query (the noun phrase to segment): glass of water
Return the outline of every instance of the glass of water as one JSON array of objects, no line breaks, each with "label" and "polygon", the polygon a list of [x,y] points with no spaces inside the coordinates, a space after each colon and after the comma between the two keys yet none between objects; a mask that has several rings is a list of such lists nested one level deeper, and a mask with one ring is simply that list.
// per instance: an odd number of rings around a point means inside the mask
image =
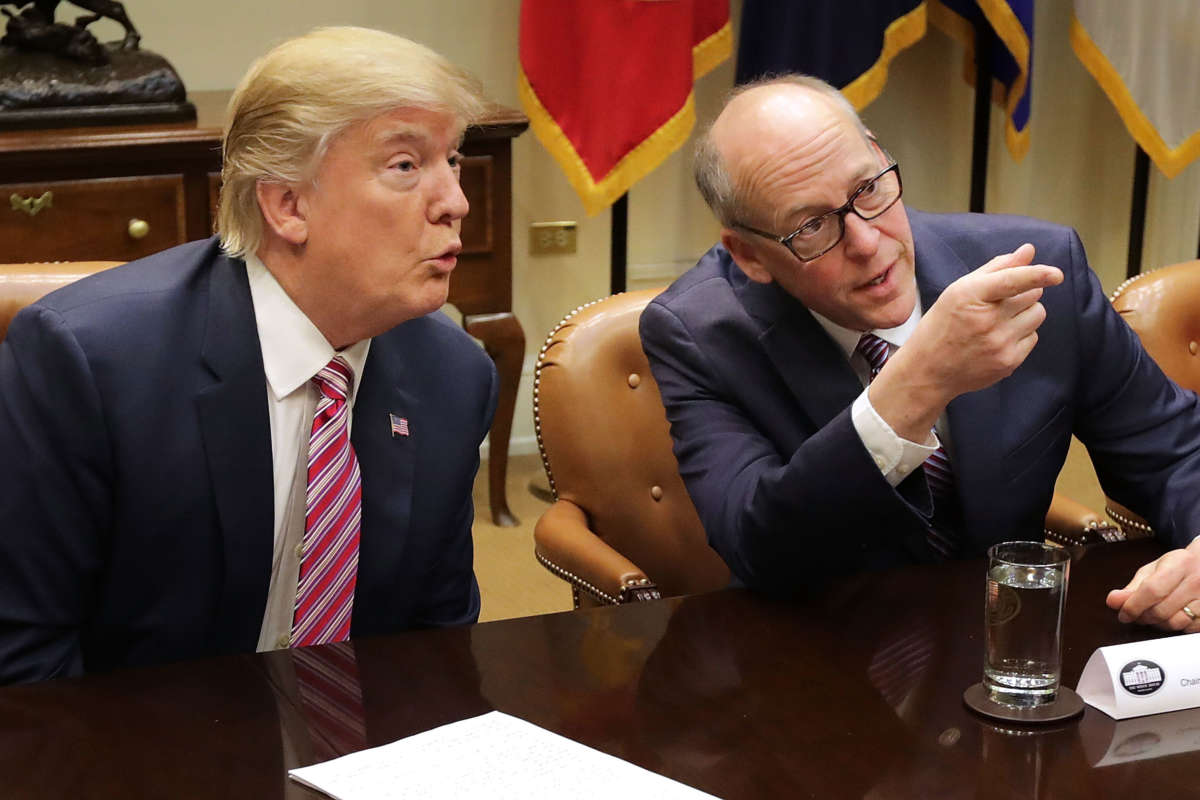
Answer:
[{"label": "glass of water", "polygon": [[1061,627],[1069,574],[1070,554],[1063,548],[1038,542],[1006,542],[992,546],[988,551],[985,612],[985,660],[983,684],[991,700],[1009,706],[1028,708],[1054,702],[1058,694],[1061,670]]}]

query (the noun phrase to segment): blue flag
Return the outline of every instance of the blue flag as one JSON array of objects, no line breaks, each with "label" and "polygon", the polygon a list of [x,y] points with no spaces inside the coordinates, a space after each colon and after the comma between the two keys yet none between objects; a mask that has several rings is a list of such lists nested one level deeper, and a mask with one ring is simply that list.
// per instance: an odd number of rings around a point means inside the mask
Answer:
[{"label": "blue flag", "polygon": [[817,76],[839,88],[856,108],[861,110],[879,95],[886,82],[889,63],[898,54],[921,39],[926,31],[926,3],[922,0],[807,0],[800,2],[781,3],[776,0],[744,0],[737,63],[736,82],[741,84],[769,74],[796,72]]},{"label": "blue flag", "polygon": [[967,52],[964,74],[970,82],[974,81],[975,40],[977,27],[989,37],[991,57],[989,69],[994,79],[992,98],[1004,108],[1007,116],[1006,129],[1006,144],[1014,159],[1021,160],[1028,150],[1031,113],[1031,82],[1033,55],[1034,0],[927,0],[929,20],[934,25],[962,43]]}]

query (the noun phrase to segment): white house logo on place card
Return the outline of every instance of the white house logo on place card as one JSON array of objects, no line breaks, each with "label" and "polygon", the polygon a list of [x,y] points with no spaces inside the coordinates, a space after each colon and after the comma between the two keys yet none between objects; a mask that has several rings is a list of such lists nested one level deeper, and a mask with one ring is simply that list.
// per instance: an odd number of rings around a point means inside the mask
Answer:
[{"label": "white house logo on place card", "polygon": [[1162,687],[1165,681],[1165,676],[1161,666],[1149,660],[1137,660],[1125,665],[1119,672],[1120,682],[1123,688],[1129,693],[1136,696],[1146,696],[1154,693]]}]

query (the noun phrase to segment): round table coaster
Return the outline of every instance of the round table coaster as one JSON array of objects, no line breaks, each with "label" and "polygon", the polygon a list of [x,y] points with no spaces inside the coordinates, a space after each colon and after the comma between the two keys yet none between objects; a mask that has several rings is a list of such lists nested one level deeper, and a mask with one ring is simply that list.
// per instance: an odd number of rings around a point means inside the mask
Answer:
[{"label": "round table coaster", "polygon": [[1060,684],[1055,701],[1042,705],[1030,707],[1018,707],[995,702],[989,696],[988,690],[980,683],[975,683],[964,692],[963,699],[967,706],[978,713],[991,718],[1022,723],[1039,723],[1061,721],[1081,714],[1084,708],[1084,702],[1074,690]]}]

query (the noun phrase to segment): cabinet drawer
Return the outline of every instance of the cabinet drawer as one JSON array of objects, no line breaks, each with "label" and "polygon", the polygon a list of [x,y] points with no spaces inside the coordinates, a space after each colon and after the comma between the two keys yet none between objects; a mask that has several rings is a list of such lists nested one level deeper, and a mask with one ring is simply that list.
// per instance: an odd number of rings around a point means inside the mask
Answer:
[{"label": "cabinet drawer", "polygon": [[182,174],[156,176],[11,184],[0,184],[0,260],[11,262],[69,260],[129,260],[153,253],[186,241],[185,194]]}]

